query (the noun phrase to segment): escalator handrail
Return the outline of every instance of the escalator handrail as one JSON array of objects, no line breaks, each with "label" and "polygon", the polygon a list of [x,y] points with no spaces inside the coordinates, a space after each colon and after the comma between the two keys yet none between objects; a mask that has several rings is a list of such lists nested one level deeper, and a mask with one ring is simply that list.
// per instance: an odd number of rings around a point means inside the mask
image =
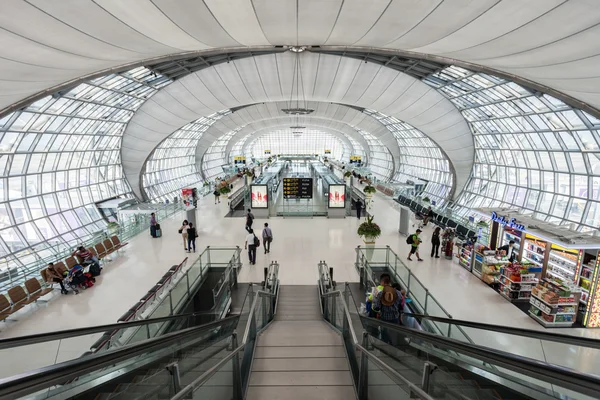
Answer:
[{"label": "escalator handrail", "polygon": [[376,364],[385,369],[389,373],[395,376],[399,380],[408,386],[410,390],[416,394],[418,394],[421,399],[430,400],[434,399],[412,382],[390,367],[378,357],[363,347],[358,340],[354,330],[350,313],[349,308],[340,290],[339,290],[319,294],[323,297],[337,296],[337,299],[342,302],[345,317],[348,322],[348,326],[350,333],[350,337],[356,349],[357,349],[367,357],[372,360],[375,360]]},{"label": "escalator handrail", "polygon": [[20,374],[0,380],[0,398],[8,397],[13,398],[24,396],[57,384],[61,384],[82,375],[150,351],[159,350],[188,338],[198,336],[201,332],[222,327],[239,319],[239,316],[232,316],[221,320],[171,333],[120,348],[75,359]]},{"label": "escalator handrail", "polygon": [[585,373],[564,367],[486,347],[464,342],[434,334],[405,327],[366,317],[360,315],[361,321],[366,320],[371,323],[375,321],[379,325],[397,333],[431,344],[437,347],[447,349],[476,358],[485,362],[515,371],[527,376],[547,382],[551,379],[559,386],[595,397],[600,391],[600,377],[595,375]]},{"label": "escalator handrail", "polygon": [[436,322],[438,322],[484,330],[528,337],[536,339],[550,341],[572,345],[600,349],[600,340],[596,339],[581,337],[549,332],[532,330],[528,329],[503,326],[455,319],[410,313],[403,313],[404,316],[430,320]]},{"label": "escalator handrail", "polygon": [[124,329],[137,326],[142,326],[198,316],[205,314],[204,312],[191,313],[148,319],[126,322],[120,322],[116,323],[83,328],[79,328],[64,330],[43,333],[4,339],[0,339],[0,350],[44,342],[65,339],[92,334],[101,332]]}]

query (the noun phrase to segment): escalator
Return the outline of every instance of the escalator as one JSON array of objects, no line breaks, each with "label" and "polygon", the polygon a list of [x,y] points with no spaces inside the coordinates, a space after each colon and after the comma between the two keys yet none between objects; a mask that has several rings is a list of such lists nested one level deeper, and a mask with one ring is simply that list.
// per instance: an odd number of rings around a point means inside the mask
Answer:
[{"label": "escalator", "polygon": [[[177,330],[161,335],[0,380],[0,399],[59,399],[231,399],[361,399],[477,399],[593,399],[600,393],[600,377],[443,336],[432,332],[389,324],[361,316],[353,305],[352,293],[346,284],[340,291],[330,275],[320,266],[319,283],[311,286],[282,286],[269,274],[262,287],[251,285],[236,314],[201,326],[179,326]],[[0,341],[0,349],[54,340],[72,340],[112,329],[131,329],[167,323],[190,316],[175,316],[166,318],[75,330]],[[560,335],[521,330],[521,335],[559,342],[566,339]],[[448,324],[475,324],[436,318],[431,323]],[[485,326],[486,332],[511,329]],[[430,318],[426,315],[415,315],[421,322]],[[594,344],[580,341],[581,346]]]}]

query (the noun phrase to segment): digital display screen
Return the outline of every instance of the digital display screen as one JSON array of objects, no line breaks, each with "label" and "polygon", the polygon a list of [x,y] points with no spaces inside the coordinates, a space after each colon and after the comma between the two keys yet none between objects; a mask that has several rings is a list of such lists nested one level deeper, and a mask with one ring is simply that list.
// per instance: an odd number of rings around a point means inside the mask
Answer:
[{"label": "digital display screen", "polygon": [[251,208],[268,208],[268,196],[267,185],[251,185]]},{"label": "digital display screen", "polygon": [[285,199],[312,199],[313,195],[313,178],[283,178],[283,194]]},{"label": "digital display screen", "polygon": [[340,184],[329,184],[329,189],[328,208],[344,208],[345,206],[346,189],[346,185]]}]

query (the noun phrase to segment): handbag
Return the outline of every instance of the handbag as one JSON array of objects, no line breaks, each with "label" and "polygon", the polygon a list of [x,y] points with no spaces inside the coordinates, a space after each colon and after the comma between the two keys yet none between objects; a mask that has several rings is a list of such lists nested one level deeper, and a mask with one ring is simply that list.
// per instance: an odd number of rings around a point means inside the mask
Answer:
[{"label": "handbag", "polygon": [[182,229],[179,229],[178,232],[180,234],[182,234]]}]

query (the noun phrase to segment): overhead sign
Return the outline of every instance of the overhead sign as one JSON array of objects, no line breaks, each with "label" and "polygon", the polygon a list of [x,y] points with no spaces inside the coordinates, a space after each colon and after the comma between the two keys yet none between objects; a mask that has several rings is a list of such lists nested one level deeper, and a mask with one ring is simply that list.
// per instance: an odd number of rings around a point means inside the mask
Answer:
[{"label": "overhead sign", "polygon": [[312,199],[313,195],[313,178],[283,178],[283,194],[285,199]]},{"label": "overhead sign", "polygon": [[350,164],[361,164],[362,162],[362,157],[360,156],[350,156]]},{"label": "overhead sign", "polygon": [[246,164],[246,157],[244,156],[234,156],[234,164]]},{"label": "overhead sign", "polygon": [[266,155],[270,155],[271,154],[271,150],[264,150],[264,154]]},{"label": "overhead sign", "polygon": [[326,150],[325,149],[324,154],[331,154],[331,150]]},{"label": "overhead sign", "polygon": [[496,212],[492,212],[491,218],[492,220],[493,221],[498,223],[504,227],[507,227],[522,231],[526,230],[525,229],[524,225],[523,225],[516,223],[516,219],[512,217],[509,221],[506,217],[502,216],[498,216]]}]

